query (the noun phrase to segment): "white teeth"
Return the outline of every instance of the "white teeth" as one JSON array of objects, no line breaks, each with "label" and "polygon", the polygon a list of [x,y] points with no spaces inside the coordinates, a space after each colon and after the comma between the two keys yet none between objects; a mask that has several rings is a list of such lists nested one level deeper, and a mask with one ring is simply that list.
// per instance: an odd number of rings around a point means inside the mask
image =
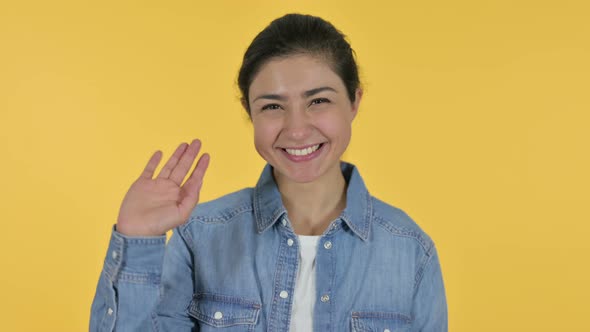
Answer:
[{"label": "white teeth", "polygon": [[299,156],[304,156],[310,154],[315,151],[319,148],[320,144],[303,149],[285,149],[289,154]]}]

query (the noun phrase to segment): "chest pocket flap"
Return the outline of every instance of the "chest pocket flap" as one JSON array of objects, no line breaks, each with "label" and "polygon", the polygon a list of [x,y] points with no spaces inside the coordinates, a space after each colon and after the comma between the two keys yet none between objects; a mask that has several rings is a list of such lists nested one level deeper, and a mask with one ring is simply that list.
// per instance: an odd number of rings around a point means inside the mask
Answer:
[{"label": "chest pocket flap", "polygon": [[370,312],[366,311],[360,312],[356,311],[352,313],[352,332],[405,332],[410,331],[411,325],[411,319],[405,315],[393,312]]},{"label": "chest pocket flap", "polygon": [[236,325],[253,325],[257,323],[258,318],[261,307],[261,303],[239,297],[208,293],[199,293],[194,295],[188,309],[189,315],[206,324],[216,327],[226,327]]}]

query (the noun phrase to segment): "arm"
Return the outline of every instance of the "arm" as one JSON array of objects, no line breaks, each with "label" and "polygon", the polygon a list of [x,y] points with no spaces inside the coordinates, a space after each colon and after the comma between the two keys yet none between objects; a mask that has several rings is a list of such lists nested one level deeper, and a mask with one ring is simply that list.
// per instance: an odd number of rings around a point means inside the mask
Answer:
[{"label": "arm", "polygon": [[[116,227],[112,236],[92,307],[90,326],[92,332],[133,331],[168,330],[158,328],[155,308],[161,297],[167,305],[171,303],[181,305],[173,307],[179,310],[184,300],[182,292],[174,292],[177,286],[185,287],[187,283],[180,283],[193,276],[189,251],[178,236],[173,235],[169,249],[164,250],[166,241],[165,232],[185,223],[198,201],[204,175],[210,159],[207,154],[202,155],[188,179],[182,184],[200,150],[201,142],[195,138],[190,145],[181,143],[155,178],[154,174],[163,154],[157,150],[151,157],[141,175],[130,187],[121,205]],[[169,326],[172,331],[179,331],[178,327]],[[161,285],[161,277],[168,281]],[[182,291],[191,291],[188,287]]]},{"label": "arm", "polygon": [[167,245],[162,274],[162,296],[156,308],[156,312],[155,323],[159,331],[172,331],[176,332],[185,331],[193,331],[195,324],[193,319],[188,316],[188,308],[193,297],[194,289],[194,278],[193,260],[189,244],[190,238],[182,235],[182,228],[176,228]]},{"label": "arm", "polygon": [[444,332],[448,331],[448,317],[445,290],[438,255],[434,246],[432,246],[426,258],[418,278],[414,295],[413,315],[414,319],[414,326],[413,331],[428,332]]},{"label": "arm", "polygon": [[127,237],[113,230],[107,254],[92,306],[90,325],[90,332],[133,331],[192,331],[195,323],[188,317],[187,310],[193,295],[193,266],[190,252],[177,228],[166,247],[166,237]]},{"label": "arm", "polygon": [[92,305],[90,323],[90,331],[95,332],[128,331],[152,331],[151,314],[154,310],[160,296],[160,279],[165,246],[165,236],[153,237],[127,237],[113,229],[109,246]]}]

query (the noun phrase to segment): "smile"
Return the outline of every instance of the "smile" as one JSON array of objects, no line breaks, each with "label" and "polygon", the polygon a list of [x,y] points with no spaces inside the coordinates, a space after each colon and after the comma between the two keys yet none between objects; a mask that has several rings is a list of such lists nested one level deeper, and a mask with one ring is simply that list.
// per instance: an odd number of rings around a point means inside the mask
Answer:
[{"label": "smile", "polygon": [[318,144],[302,149],[290,149],[288,148],[284,149],[288,154],[296,156],[305,156],[310,154],[318,150],[321,145],[322,144]]}]

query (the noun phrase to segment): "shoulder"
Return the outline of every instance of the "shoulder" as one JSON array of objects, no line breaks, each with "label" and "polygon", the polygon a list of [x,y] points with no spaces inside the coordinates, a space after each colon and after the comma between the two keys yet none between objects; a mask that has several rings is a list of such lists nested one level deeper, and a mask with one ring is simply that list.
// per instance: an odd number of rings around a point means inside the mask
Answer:
[{"label": "shoulder", "polygon": [[[172,252],[177,249],[178,244],[182,243],[181,247],[186,246],[190,252],[196,252],[199,245],[203,244],[209,245],[213,242],[225,243],[223,239],[232,239],[231,235],[228,236],[228,232],[243,232],[250,227],[243,228],[249,223],[233,221],[246,220],[251,220],[251,214],[253,210],[252,203],[252,188],[245,188],[209,201],[200,203],[194,208],[185,223],[174,229],[172,236],[167,244],[168,251]],[[233,225],[230,227],[224,227],[230,224]]]},{"label": "shoulder", "polygon": [[373,207],[373,221],[377,227],[379,227],[390,234],[395,237],[401,237],[411,239],[422,248],[427,255],[431,254],[434,248],[434,244],[433,241],[427,233],[405,212],[401,209],[387,203],[371,195],[371,199]]},{"label": "shoulder", "polygon": [[194,223],[217,224],[223,224],[229,222],[241,214],[251,212],[253,208],[252,201],[253,188],[245,188],[240,190],[230,193],[213,200],[197,204],[184,226],[186,227]]}]

